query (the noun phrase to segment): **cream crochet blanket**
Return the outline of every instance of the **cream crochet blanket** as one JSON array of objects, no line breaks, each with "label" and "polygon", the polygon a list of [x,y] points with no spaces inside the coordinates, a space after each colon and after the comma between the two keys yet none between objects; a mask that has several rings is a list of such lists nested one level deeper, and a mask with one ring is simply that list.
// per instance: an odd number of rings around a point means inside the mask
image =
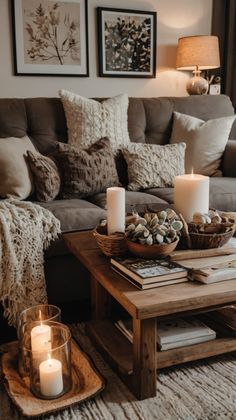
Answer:
[{"label": "cream crochet blanket", "polygon": [[43,251],[47,248],[52,240],[55,240],[60,232],[60,223],[49,210],[30,202],[26,202],[10,199],[0,201],[0,300],[4,309],[4,315],[8,320],[9,325],[16,325],[17,321],[17,317],[22,310],[30,306],[47,302],[47,297],[44,270],[44,255]]}]

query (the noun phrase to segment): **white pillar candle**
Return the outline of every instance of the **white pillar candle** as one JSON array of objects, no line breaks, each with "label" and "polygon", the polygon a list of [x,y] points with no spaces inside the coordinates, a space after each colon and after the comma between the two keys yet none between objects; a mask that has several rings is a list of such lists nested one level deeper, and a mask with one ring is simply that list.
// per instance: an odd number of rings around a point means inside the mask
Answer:
[{"label": "white pillar candle", "polygon": [[40,388],[41,394],[47,397],[55,397],[59,395],[63,390],[63,386],[62,365],[59,360],[50,358],[42,362],[39,366]]},{"label": "white pillar candle", "polygon": [[209,210],[209,177],[201,175],[195,174],[187,174],[183,175],[177,176],[174,179],[174,205],[177,212],[182,214],[184,218],[188,223],[192,221],[193,214],[196,212],[207,213]]},{"label": "white pillar candle", "polygon": [[118,187],[112,187],[107,189],[107,223],[108,235],[111,235],[113,233],[119,232],[121,233],[125,231],[125,189]]},{"label": "white pillar candle", "polygon": [[47,325],[42,324],[32,328],[31,333],[31,348],[33,352],[45,352],[48,354],[49,350],[51,350],[51,327]]}]

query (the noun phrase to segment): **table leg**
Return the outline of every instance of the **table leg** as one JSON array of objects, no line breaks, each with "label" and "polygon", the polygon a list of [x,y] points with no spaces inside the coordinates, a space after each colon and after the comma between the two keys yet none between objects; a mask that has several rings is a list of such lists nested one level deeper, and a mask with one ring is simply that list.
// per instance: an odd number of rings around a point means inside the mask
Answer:
[{"label": "table leg", "polygon": [[111,301],[111,297],[108,293],[99,283],[92,275],[91,277],[91,299],[92,315],[92,319],[96,320],[108,318],[110,314]]},{"label": "table leg", "polygon": [[155,318],[142,320],[133,319],[133,331],[134,335],[133,348],[133,390],[135,394],[138,399],[142,399],[156,396],[156,322]]}]

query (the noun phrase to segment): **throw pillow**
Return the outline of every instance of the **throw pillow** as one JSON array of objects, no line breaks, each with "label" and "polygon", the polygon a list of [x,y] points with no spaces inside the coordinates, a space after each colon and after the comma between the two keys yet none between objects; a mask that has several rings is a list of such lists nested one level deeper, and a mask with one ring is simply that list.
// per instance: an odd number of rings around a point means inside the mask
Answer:
[{"label": "throw pillow", "polygon": [[41,202],[47,202],[52,200],[56,198],[59,193],[60,189],[60,178],[59,171],[56,164],[51,158],[44,156],[38,152],[34,152],[28,151],[27,156],[27,161],[33,175],[35,189],[36,195],[37,200]]},{"label": "throw pillow", "polygon": [[110,140],[113,150],[116,151],[122,146],[129,144],[128,123],[127,111],[128,109],[128,96],[124,94],[99,102],[95,100],[85,98],[73,93],[60,89],[59,94],[61,98],[65,112],[68,130],[68,143],[76,147],[86,148],[97,141],[101,138],[106,137]]},{"label": "throw pillow", "polygon": [[26,136],[21,138],[10,137],[8,138],[0,138],[0,197],[3,198],[13,197],[22,200],[27,198],[33,191],[33,186],[32,177],[26,161],[27,151],[35,152],[36,150],[29,138]]},{"label": "throw pillow", "polygon": [[60,143],[58,145],[57,157],[61,172],[62,178],[62,186],[60,196],[65,199],[70,198],[83,198],[97,193],[106,191],[106,188],[113,186],[118,186],[119,182],[112,150],[108,138],[102,138],[86,150],[80,149],[79,150],[72,145]]},{"label": "throw pillow", "polygon": [[128,189],[132,191],[137,191],[141,189],[160,187],[168,187],[173,186],[173,180],[175,176],[184,174],[185,143],[181,143],[177,145],[164,145],[139,144],[131,143],[128,148],[123,148],[122,152],[127,163],[128,169],[128,176],[129,180]]},{"label": "throw pillow", "polygon": [[186,142],[185,170],[187,174],[192,172],[210,176],[220,176],[223,174],[220,170],[221,159],[228,139],[235,116],[223,117],[206,121],[187,115],[176,112],[174,112],[174,116],[173,125],[170,143]]}]

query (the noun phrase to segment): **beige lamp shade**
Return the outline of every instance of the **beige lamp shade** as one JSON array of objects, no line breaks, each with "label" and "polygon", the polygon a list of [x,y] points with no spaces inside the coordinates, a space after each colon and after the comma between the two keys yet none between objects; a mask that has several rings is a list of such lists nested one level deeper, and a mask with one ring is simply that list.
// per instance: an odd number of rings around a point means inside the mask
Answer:
[{"label": "beige lamp shade", "polygon": [[177,51],[176,68],[179,70],[192,70],[196,69],[196,67],[200,70],[212,69],[220,67],[219,47],[218,38],[217,36],[192,36],[188,37],[179,38],[178,43]]}]

